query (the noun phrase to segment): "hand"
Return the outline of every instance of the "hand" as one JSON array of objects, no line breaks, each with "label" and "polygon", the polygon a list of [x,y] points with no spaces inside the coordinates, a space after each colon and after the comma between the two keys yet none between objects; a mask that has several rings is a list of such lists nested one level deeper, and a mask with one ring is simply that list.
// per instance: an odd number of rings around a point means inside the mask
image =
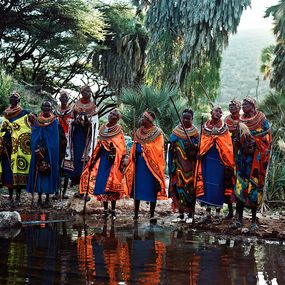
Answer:
[{"label": "hand", "polygon": [[28,119],[31,125],[32,124],[33,124],[37,118],[37,115],[33,113],[31,113],[28,115]]},{"label": "hand", "polygon": [[115,156],[116,154],[116,148],[114,147],[110,147],[110,155]]}]

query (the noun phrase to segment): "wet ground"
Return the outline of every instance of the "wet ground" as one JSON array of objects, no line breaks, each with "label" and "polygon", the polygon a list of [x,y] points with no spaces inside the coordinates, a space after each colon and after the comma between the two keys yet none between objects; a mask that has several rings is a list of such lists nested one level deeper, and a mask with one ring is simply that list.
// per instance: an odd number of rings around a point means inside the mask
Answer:
[{"label": "wet ground", "polygon": [[[218,226],[212,223],[202,224],[199,222],[204,219],[205,210],[197,204],[196,208],[194,225],[182,223],[175,224],[172,222],[178,215],[173,212],[170,199],[164,201],[158,201],[156,209],[157,220],[157,224],[162,227],[176,227],[183,230],[193,229],[199,232],[205,232],[216,235],[224,235],[228,237],[240,237],[245,239],[249,237],[257,239],[268,239],[278,241],[285,241],[285,210],[281,208],[276,208],[268,210],[262,214],[258,212],[259,229],[253,232],[250,231],[250,212],[245,211],[244,228],[234,230],[230,228],[232,221],[224,220]],[[36,197],[34,205],[32,205],[31,195],[23,192],[21,202],[22,205],[17,207],[11,207],[8,202],[7,190],[0,190],[0,211],[7,210],[14,210],[19,211],[23,220],[30,219],[35,219],[43,214],[47,214],[52,215],[53,219],[60,220],[70,220],[72,223],[79,224],[83,222],[82,213],[84,206],[84,200],[72,198],[77,188],[70,188],[67,193],[70,198],[66,200],[58,201],[51,200],[51,206],[48,208],[38,207],[36,204]],[[116,212],[118,218],[115,224],[132,226],[133,222],[132,218],[133,214],[133,199],[123,199],[117,202]],[[94,199],[87,203],[86,212],[86,219],[92,224],[102,223],[103,209],[102,204]],[[140,216],[139,223],[149,223],[149,205],[142,201],[140,209]],[[227,216],[227,205],[222,210],[221,217]]]},{"label": "wet ground", "polygon": [[[0,284],[77,284],[220,284],[266,284],[270,285],[285,284],[285,229],[284,210],[278,209],[270,210],[263,214],[259,214],[259,230],[252,232],[241,233],[241,229],[233,230],[229,228],[231,221],[223,220],[219,225],[199,223],[204,217],[204,209],[197,205],[194,225],[190,224],[172,222],[177,216],[172,210],[170,200],[159,201],[156,208],[157,224],[149,224],[149,205],[142,202],[139,222],[133,223],[133,200],[123,199],[117,203],[117,220],[104,219],[102,205],[92,198],[87,204],[85,219],[82,214],[84,203],[82,199],[69,198],[68,200],[52,201],[51,207],[44,208],[33,205],[29,194],[23,193],[21,206],[10,208],[7,192],[2,190],[0,194],[0,210],[16,210],[20,212],[23,222],[22,229],[7,230],[0,232]],[[250,227],[250,213],[245,212],[245,229]],[[71,198],[75,190],[70,189],[68,194]],[[226,207],[222,211],[223,216],[227,215]]]},{"label": "wet ground", "polygon": [[8,239],[0,238],[0,285],[21,284],[149,284],[220,284],[266,284],[270,285],[285,284],[285,242],[275,241],[246,236],[229,236],[219,233],[213,234],[183,225],[169,224],[159,219],[157,224],[153,225],[143,218],[137,223],[131,222],[131,217],[123,215],[115,221],[99,218],[97,214],[89,217],[85,222],[85,228],[82,222],[82,216],[76,215],[64,216],[70,221],[45,223],[61,216],[53,212],[47,213],[22,215],[25,221],[42,221],[33,225],[26,223],[13,238]]}]

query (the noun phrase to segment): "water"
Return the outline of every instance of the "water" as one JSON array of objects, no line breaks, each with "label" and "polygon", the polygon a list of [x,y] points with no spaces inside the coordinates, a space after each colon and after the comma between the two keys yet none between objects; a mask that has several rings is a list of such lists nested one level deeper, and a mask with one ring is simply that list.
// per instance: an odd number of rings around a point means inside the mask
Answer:
[{"label": "water", "polygon": [[285,284],[285,247],[279,244],[265,243],[259,244],[252,241],[232,240],[190,231],[182,231],[175,228],[156,226],[150,226],[146,224],[136,225],[125,225],[109,222],[104,224],[102,220],[96,227],[90,227],[86,230],[64,222],[23,227],[20,233],[12,239],[0,239],[0,285],[23,284],[119,284],[188,284],[192,285],[201,284],[222,285],[243,284]]}]

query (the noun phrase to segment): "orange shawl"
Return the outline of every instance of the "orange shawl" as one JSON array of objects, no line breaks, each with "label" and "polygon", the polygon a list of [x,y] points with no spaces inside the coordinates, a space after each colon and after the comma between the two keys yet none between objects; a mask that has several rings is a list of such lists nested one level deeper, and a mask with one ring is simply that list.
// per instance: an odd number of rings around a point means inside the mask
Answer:
[{"label": "orange shawl", "polygon": [[[122,130],[120,133],[115,136],[110,138],[107,140],[99,140],[92,154],[91,158],[88,162],[81,176],[80,185],[79,189],[81,194],[86,193],[87,186],[89,194],[93,195],[93,193],[97,177],[98,170],[100,161],[100,157],[99,157],[90,173],[89,187],[88,187],[89,168],[91,160],[95,158],[99,150],[102,145],[108,152],[110,149],[110,143],[112,142],[114,147],[116,148],[116,154],[115,159],[108,178],[106,185],[105,192],[117,192],[123,195],[124,189],[123,191],[122,178],[123,176],[120,167],[122,162],[121,161],[123,157],[126,153],[126,149],[124,137]],[[97,178],[100,179],[100,177]]]},{"label": "orange shawl", "polygon": [[[164,144],[163,135],[161,134],[152,141],[145,143],[141,143],[142,149],[142,154],[148,168],[159,183],[161,188],[157,195],[157,199],[166,199],[167,197],[165,189],[164,168],[165,170],[164,149]],[[135,174],[135,161],[136,141],[132,147],[130,153],[129,160],[125,172],[125,177],[124,186],[125,194],[130,197],[132,190],[133,183],[133,179]]]},{"label": "orange shawl", "polygon": [[[202,157],[206,154],[215,142],[220,157],[224,165],[230,168],[234,169],[234,158],[233,147],[231,137],[228,129],[225,133],[217,135],[206,135],[203,129],[201,137],[200,150],[199,154],[200,158],[199,164],[197,161],[197,167],[196,171],[197,175],[196,180],[197,178],[196,187],[196,197],[204,196],[204,188],[202,172],[202,166],[201,161]],[[230,196],[233,190],[230,188],[225,189],[225,196]]]}]

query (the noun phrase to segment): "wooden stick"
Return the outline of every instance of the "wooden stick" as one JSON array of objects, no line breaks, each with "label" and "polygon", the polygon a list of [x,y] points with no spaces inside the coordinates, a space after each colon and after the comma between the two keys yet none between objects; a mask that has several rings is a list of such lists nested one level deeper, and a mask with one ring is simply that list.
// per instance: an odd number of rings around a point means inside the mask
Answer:
[{"label": "wooden stick", "polygon": [[[85,217],[86,210],[86,206],[89,190],[89,186],[91,174],[91,169],[89,169],[87,184],[87,187],[85,195],[83,211],[83,216]],[[93,154],[95,138],[96,128],[96,123],[94,124],[93,133],[92,148],[92,152],[90,160],[90,165],[92,165],[93,156],[92,156]]]},{"label": "wooden stick", "polygon": [[[195,193],[194,199],[193,216],[192,225],[194,225],[195,208],[196,202],[196,192],[197,184],[198,178],[197,180],[199,166],[201,158],[199,157],[197,162],[195,163],[197,164],[196,166],[194,178],[195,179],[194,188],[194,195]],[[204,119],[202,115],[201,120],[200,133],[200,137],[198,147],[198,155],[200,155],[201,144],[202,132],[203,124]]]},{"label": "wooden stick", "polygon": [[183,129],[187,139],[189,143],[189,144],[193,146],[193,144],[187,133],[186,129],[183,122],[181,118],[174,102],[171,96],[170,95],[170,99],[173,105],[177,115],[180,123]]}]

